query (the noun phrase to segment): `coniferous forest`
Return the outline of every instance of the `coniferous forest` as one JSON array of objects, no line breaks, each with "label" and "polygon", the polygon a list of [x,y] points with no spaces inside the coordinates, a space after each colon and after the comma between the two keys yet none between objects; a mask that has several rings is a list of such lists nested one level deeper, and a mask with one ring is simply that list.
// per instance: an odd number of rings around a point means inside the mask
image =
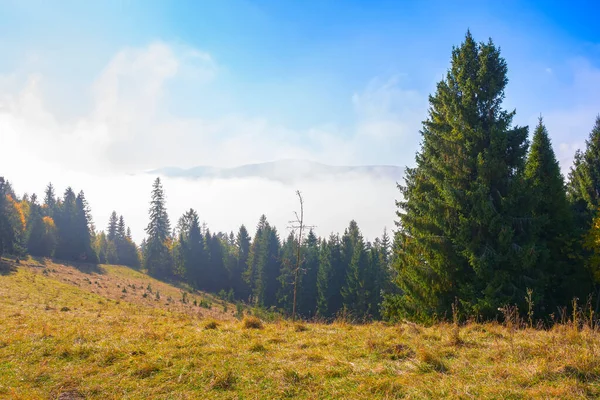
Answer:
[{"label": "coniferous forest", "polygon": [[422,125],[420,146],[414,165],[406,169],[404,180],[398,184],[396,228],[371,242],[365,240],[355,220],[342,232],[319,238],[312,229],[301,236],[295,230],[286,235],[271,225],[263,214],[252,233],[243,224],[237,232],[214,232],[201,224],[201,213],[211,211],[190,209],[173,221],[167,213],[166,197],[159,177],[152,185],[146,238],[138,245],[132,239],[124,218],[115,211],[103,227],[94,226],[83,190],[77,194],[70,186],[61,194],[49,183],[42,199],[34,194],[17,195],[8,179],[0,177],[0,255],[52,257],[67,261],[119,264],[144,269],[155,278],[184,281],[201,290],[218,293],[225,298],[292,315],[295,296],[297,314],[303,318],[331,319],[342,313],[358,320],[381,319],[429,322],[452,317],[453,310],[465,318],[488,320],[501,317],[503,307],[514,304],[523,312],[532,304],[535,317],[550,321],[565,311],[574,299],[580,302],[590,301],[598,312],[600,305],[600,115],[590,123],[590,133],[584,149],[576,151],[569,175],[564,179],[542,116],[535,127],[514,125],[516,111],[503,108],[509,68],[493,41],[478,43],[468,32],[462,44],[452,49],[449,69],[429,98],[429,108]]}]

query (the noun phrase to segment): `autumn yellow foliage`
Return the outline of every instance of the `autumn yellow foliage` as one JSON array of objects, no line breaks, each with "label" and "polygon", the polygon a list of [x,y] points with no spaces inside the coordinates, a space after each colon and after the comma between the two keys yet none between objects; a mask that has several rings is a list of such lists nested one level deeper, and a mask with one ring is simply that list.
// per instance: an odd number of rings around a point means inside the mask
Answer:
[{"label": "autumn yellow foliage", "polygon": [[6,197],[8,204],[9,208],[12,212],[9,212],[9,217],[14,227],[19,231],[24,232],[26,228],[26,219],[22,204],[14,200],[12,196],[9,193]]}]

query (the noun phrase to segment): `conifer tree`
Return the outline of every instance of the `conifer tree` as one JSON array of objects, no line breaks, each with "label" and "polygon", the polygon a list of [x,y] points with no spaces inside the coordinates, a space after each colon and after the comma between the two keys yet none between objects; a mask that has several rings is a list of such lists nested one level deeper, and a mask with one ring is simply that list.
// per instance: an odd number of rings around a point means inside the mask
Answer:
[{"label": "conifer tree", "polygon": [[569,175],[568,189],[569,197],[572,203],[576,205],[581,204],[585,207],[578,207],[579,212],[583,214],[582,220],[586,228],[590,226],[592,220],[600,204],[600,114],[596,118],[595,124],[586,141],[586,147],[584,152],[578,150],[575,155],[574,162]]},{"label": "conifer tree", "polygon": [[548,133],[541,117],[534,132],[530,151],[526,162],[525,173],[532,203],[532,215],[535,220],[536,230],[536,248],[539,255],[537,262],[536,270],[543,275],[542,285],[534,288],[534,295],[538,296],[536,303],[543,306],[543,314],[556,311],[556,307],[567,305],[573,297],[582,293],[574,290],[577,286],[573,280],[582,276],[576,276],[583,272],[576,261],[571,259],[569,251],[574,243],[574,228],[571,213],[566,195],[564,180],[554,153]]},{"label": "conifer tree", "polygon": [[56,195],[53,184],[49,183],[46,188],[45,191],[44,204],[46,212],[46,215],[53,217],[55,209],[56,209]]},{"label": "conifer tree", "polygon": [[250,249],[251,239],[245,226],[241,225],[235,239],[235,250],[236,248],[235,267],[231,271],[231,277],[232,285],[236,298],[247,300],[249,293],[247,284],[244,279],[244,274],[248,267],[248,260]]},{"label": "conifer tree", "polygon": [[7,197],[9,194],[9,186],[4,177],[0,176],[0,257],[5,253],[12,251],[14,240],[14,231],[9,214]]},{"label": "conifer tree", "polygon": [[297,306],[298,314],[308,318],[312,317],[316,314],[318,293],[317,284],[317,278],[319,266],[319,240],[311,228],[304,243],[305,250],[303,252],[302,269],[300,277],[297,300]]},{"label": "conifer tree", "polygon": [[527,147],[527,127],[511,127],[514,113],[502,109],[505,88],[508,82],[506,63],[493,43],[476,43],[469,31],[461,46],[453,49],[450,69],[443,80],[438,83],[436,93],[429,98],[429,117],[423,122],[421,148],[416,157],[416,166],[406,170],[404,185],[399,186],[402,198],[398,203],[399,230],[396,236],[395,268],[398,274],[397,281],[403,293],[396,303],[398,314],[416,319],[430,319],[435,316],[449,316],[455,299],[459,299],[463,312],[492,318],[498,314],[498,308],[506,304],[523,303],[527,288],[534,276],[535,253],[528,242],[531,237],[524,222],[531,217],[522,203],[526,198],[522,175]]},{"label": "conifer tree", "polygon": [[148,236],[145,244],[144,265],[150,274],[159,277],[168,277],[172,275],[172,261],[167,242],[170,237],[170,224],[165,204],[165,197],[160,178],[157,177],[153,184],[149,213],[150,220],[146,230]]},{"label": "conifer tree", "polygon": [[319,265],[319,269],[317,273],[317,293],[318,298],[317,305],[318,315],[328,318],[335,316],[343,306],[343,300],[341,291],[345,281],[347,265],[343,263],[342,256],[342,248],[339,235],[332,234],[329,237],[328,241],[323,240],[320,248]]}]

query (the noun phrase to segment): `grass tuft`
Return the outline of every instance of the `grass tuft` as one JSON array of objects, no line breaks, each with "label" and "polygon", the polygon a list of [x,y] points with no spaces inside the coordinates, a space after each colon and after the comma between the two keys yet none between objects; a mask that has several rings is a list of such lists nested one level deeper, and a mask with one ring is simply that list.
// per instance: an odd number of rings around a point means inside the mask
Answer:
[{"label": "grass tuft", "polygon": [[218,321],[212,320],[205,324],[204,329],[210,330],[213,329],[217,329],[219,325]]},{"label": "grass tuft", "polygon": [[211,384],[211,388],[214,390],[229,390],[233,389],[238,380],[234,372],[230,370],[226,370],[225,372],[217,374],[214,378]]},{"label": "grass tuft", "polygon": [[248,329],[263,329],[263,324],[261,320],[258,317],[254,316],[247,316],[243,319],[242,324],[243,328]]}]

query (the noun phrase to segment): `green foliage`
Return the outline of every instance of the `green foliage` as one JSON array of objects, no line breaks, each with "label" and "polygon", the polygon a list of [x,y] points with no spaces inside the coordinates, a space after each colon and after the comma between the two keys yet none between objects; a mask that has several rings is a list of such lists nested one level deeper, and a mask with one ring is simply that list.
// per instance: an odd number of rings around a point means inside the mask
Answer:
[{"label": "green foliage", "polygon": [[460,47],[453,49],[451,65],[445,79],[438,83],[436,93],[430,97],[429,116],[423,124],[421,149],[417,155],[415,168],[407,168],[404,185],[399,187],[402,197],[398,204],[399,229],[395,239],[395,267],[402,294],[399,303],[401,314],[417,319],[426,319],[434,315],[449,315],[454,298],[459,298],[464,309],[470,314],[493,317],[502,303],[522,302],[526,288],[537,277],[534,270],[535,258],[526,221],[531,215],[521,202],[528,197],[522,195],[525,189],[522,175],[527,147],[527,128],[510,127],[514,113],[501,109],[507,78],[506,63],[492,42],[477,44],[469,32]]},{"label": "green foliage", "polygon": [[536,282],[531,282],[536,304],[540,304],[546,310],[553,310],[568,303],[573,297],[584,296],[589,292],[589,286],[582,284],[585,280],[582,263],[572,257],[572,248],[577,239],[572,213],[567,199],[564,180],[557,161],[545,126],[540,118],[534,133],[525,168],[525,174],[533,220],[537,258],[535,269],[540,276]]},{"label": "green foliage", "polygon": [[170,250],[168,246],[170,238],[170,222],[166,210],[164,193],[160,179],[157,177],[153,185],[151,200],[151,206],[149,210],[150,221],[146,229],[148,236],[146,243],[144,254],[144,266],[151,275],[163,278],[173,276],[173,262]]}]

